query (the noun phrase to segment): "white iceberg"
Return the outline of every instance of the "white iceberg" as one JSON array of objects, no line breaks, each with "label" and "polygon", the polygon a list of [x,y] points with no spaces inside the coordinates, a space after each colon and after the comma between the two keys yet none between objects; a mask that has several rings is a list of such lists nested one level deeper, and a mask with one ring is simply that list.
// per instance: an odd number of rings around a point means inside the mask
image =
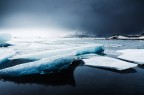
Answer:
[{"label": "white iceberg", "polygon": [[7,42],[8,41],[12,40],[11,39],[11,34],[6,33],[2,33],[1,35],[0,33],[0,43],[2,43],[2,44]]},{"label": "white iceberg", "polygon": [[33,53],[23,54],[15,56],[12,58],[10,59],[27,59],[38,60],[44,58],[48,58],[53,56],[66,55],[64,54],[74,53],[75,56],[83,54],[94,53],[99,53],[103,51],[104,51],[104,46],[102,45],[89,45],[87,46],[78,47],[74,48],[62,49],[50,50],[40,51]]},{"label": "white iceberg", "polygon": [[117,52],[122,54],[118,56],[118,58],[129,61],[139,64],[144,64],[144,49],[127,49],[123,50],[118,50]]},{"label": "white iceberg", "polygon": [[7,60],[9,60],[7,59],[15,55],[15,51],[14,50],[1,48],[0,51],[0,64]]},{"label": "white iceberg", "polygon": [[144,39],[144,36],[140,36],[139,39],[142,40]]},{"label": "white iceberg", "polygon": [[3,69],[0,70],[0,76],[14,77],[26,75],[35,74],[46,74],[50,73],[59,72],[60,70],[68,68],[71,63],[75,60],[75,56],[72,54],[68,54],[70,55],[56,56],[58,57],[47,58],[32,62],[22,64],[11,67],[10,67]]},{"label": "white iceberg", "polygon": [[119,70],[123,70],[135,67],[138,65],[136,64],[135,64],[127,62],[113,58],[102,56],[98,56],[88,59],[84,59],[82,60],[86,63],[84,64],[88,66],[98,67],[107,68]]},{"label": "white iceberg", "polygon": [[108,38],[109,39],[119,39],[123,40],[130,39],[128,37],[120,35],[116,35]]}]

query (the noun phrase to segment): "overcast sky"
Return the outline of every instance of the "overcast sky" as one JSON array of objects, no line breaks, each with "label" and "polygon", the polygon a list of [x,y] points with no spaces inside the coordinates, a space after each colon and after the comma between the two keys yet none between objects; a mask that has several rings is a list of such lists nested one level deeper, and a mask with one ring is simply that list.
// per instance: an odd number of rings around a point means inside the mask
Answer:
[{"label": "overcast sky", "polygon": [[99,36],[108,36],[118,34],[126,35],[130,34],[134,34],[143,33],[144,31],[144,0],[0,0],[0,28],[18,28],[33,27],[31,28],[40,27],[53,27],[58,28],[58,27],[66,29],[75,30],[83,32],[92,33]]}]

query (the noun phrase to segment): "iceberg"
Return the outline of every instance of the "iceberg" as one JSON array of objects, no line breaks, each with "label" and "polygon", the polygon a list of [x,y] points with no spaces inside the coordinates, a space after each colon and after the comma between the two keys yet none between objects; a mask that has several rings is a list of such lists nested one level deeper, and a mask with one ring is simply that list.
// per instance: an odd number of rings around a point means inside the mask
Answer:
[{"label": "iceberg", "polygon": [[17,55],[11,58],[12,59],[25,59],[38,60],[44,58],[48,58],[53,56],[66,55],[64,54],[74,53],[75,57],[76,56],[83,54],[96,53],[100,53],[104,51],[104,46],[103,45],[99,45],[95,44],[97,45],[90,45],[73,48],[63,49],[50,50],[40,51],[38,52],[25,54]]},{"label": "iceberg", "polygon": [[94,53],[98,54],[103,52],[104,50],[104,45],[100,45],[96,44],[98,45],[90,45],[84,46],[77,48],[76,47],[75,54],[76,56],[79,55],[85,54]]},{"label": "iceberg", "polygon": [[109,57],[101,56],[97,56],[92,58],[87,59],[83,59],[83,60],[85,64],[85,65],[90,66],[96,67],[107,68],[119,70],[123,70],[136,67],[138,65],[136,64],[135,64],[127,62],[113,58]]},{"label": "iceberg", "polygon": [[108,38],[106,39],[119,39],[123,40],[130,39],[128,37],[120,35],[116,35]]},{"label": "iceberg", "polygon": [[1,48],[0,51],[0,64],[7,60],[11,57],[15,55],[15,51],[14,50]]},{"label": "iceberg", "polygon": [[119,59],[121,59],[132,62],[139,64],[144,64],[144,55],[143,57],[144,53],[144,49],[125,49],[123,50],[118,50],[117,52],[121,54],[121,55],[118,56]]},{"label": "iceberg", "polygon": [[72,54],[67,54],[69,55],[57,56],[49,58],[45,58],[37,61],[31,62],[26,63],[10,67],[3,69],[0,70],[0,76],[3,77],[1,76],[10,77],[15,77],[27,75],[36,74],[46,74],[58,72],[64,69],[67,69],[72,62],[76,59],[74,55]]},{"label": "iceberg", "polygon": [[11,39],[11,34],[6,33],[2,33],[1,35],[0,33],[0,43],[2,43],[2,44],[7,42],[8,41],[12,40]]}]

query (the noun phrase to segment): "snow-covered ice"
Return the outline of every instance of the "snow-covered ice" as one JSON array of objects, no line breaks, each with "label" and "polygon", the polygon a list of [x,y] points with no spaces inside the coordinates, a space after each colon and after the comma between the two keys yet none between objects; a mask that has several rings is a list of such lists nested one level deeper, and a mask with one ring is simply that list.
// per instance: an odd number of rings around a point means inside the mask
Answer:
[{"label": "snow-covered ice", "polygon": [[10,49],[1,48],[0,51],[0,64],[5,61],[9,59],[7,58],[9,58],[15,55],[15,51]]},{"label": "snow-covered ice", "polygon": [[67,55],[57,56],[49,58],[45,58],[37,61],[27,63],[18,65],[11,67],[10,67],[3,69],[0,70],[0,76],[14,77],[19,76],[34,74],[44,74],[58,72],[63,69],[64,69],[68,68],[71,63],[75,60],[75,56],[73,54],[69,54]]},{"label": "snow-covered ice", "polygon": [[86,63],[84,64],[88,66],[98,67],[107,68],[119,70],[123,70],[136,67],[138,65],[136,64],[135,64],[127,62],[117,59],[109,57],[101,56],[95,56],[97,57],[93,57],[88,59],[84,59],[82,60]]},{"label": "snow-covered ice", "polygon": [[7,33],[4,33],[0,34],[0,43],[6,43],[6,42],[11,40],[11,34]]},{"label": "snow-covered ice", "polygon": [[138,64],[144,64],[144,49],[126,49],[122,50],[118,50],[117,52],[122,54],[118,56],[118,58],[129,61],[134,62]]},{"label": "snow-covered ice", "polygon": [[103,51],[104,51],[104,46],[103,45],[99,45],[95,44],[97,45],[90,45],[79,47],[64,49],[60,49],[52,50],[38,51],[34,53],[31,53],[19,55],[14,56],[12,59],[27,59],[38,60],[44,58],[48,58],[54,56],[63,55],[71,53],[74,53],[76,55],[86,54],[91,53],[99,53]]}]

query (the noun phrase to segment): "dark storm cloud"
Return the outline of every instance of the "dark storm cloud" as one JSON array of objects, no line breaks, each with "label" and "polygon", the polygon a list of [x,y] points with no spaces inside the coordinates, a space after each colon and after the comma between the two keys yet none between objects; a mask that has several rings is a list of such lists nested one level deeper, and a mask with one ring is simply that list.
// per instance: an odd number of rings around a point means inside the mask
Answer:
[{"label": "dark storm cloud", "polygon": [[35,27],[39,26],[45,27],[50,26],[61,27],[76,30],[78,30],[97,35],[107,36],[117,34],[125,34],[123,35],[132,34],[137,34],[143,32],[144,26],[144,1],[142,0],[0,0],[0,26],[3,27]]}]

